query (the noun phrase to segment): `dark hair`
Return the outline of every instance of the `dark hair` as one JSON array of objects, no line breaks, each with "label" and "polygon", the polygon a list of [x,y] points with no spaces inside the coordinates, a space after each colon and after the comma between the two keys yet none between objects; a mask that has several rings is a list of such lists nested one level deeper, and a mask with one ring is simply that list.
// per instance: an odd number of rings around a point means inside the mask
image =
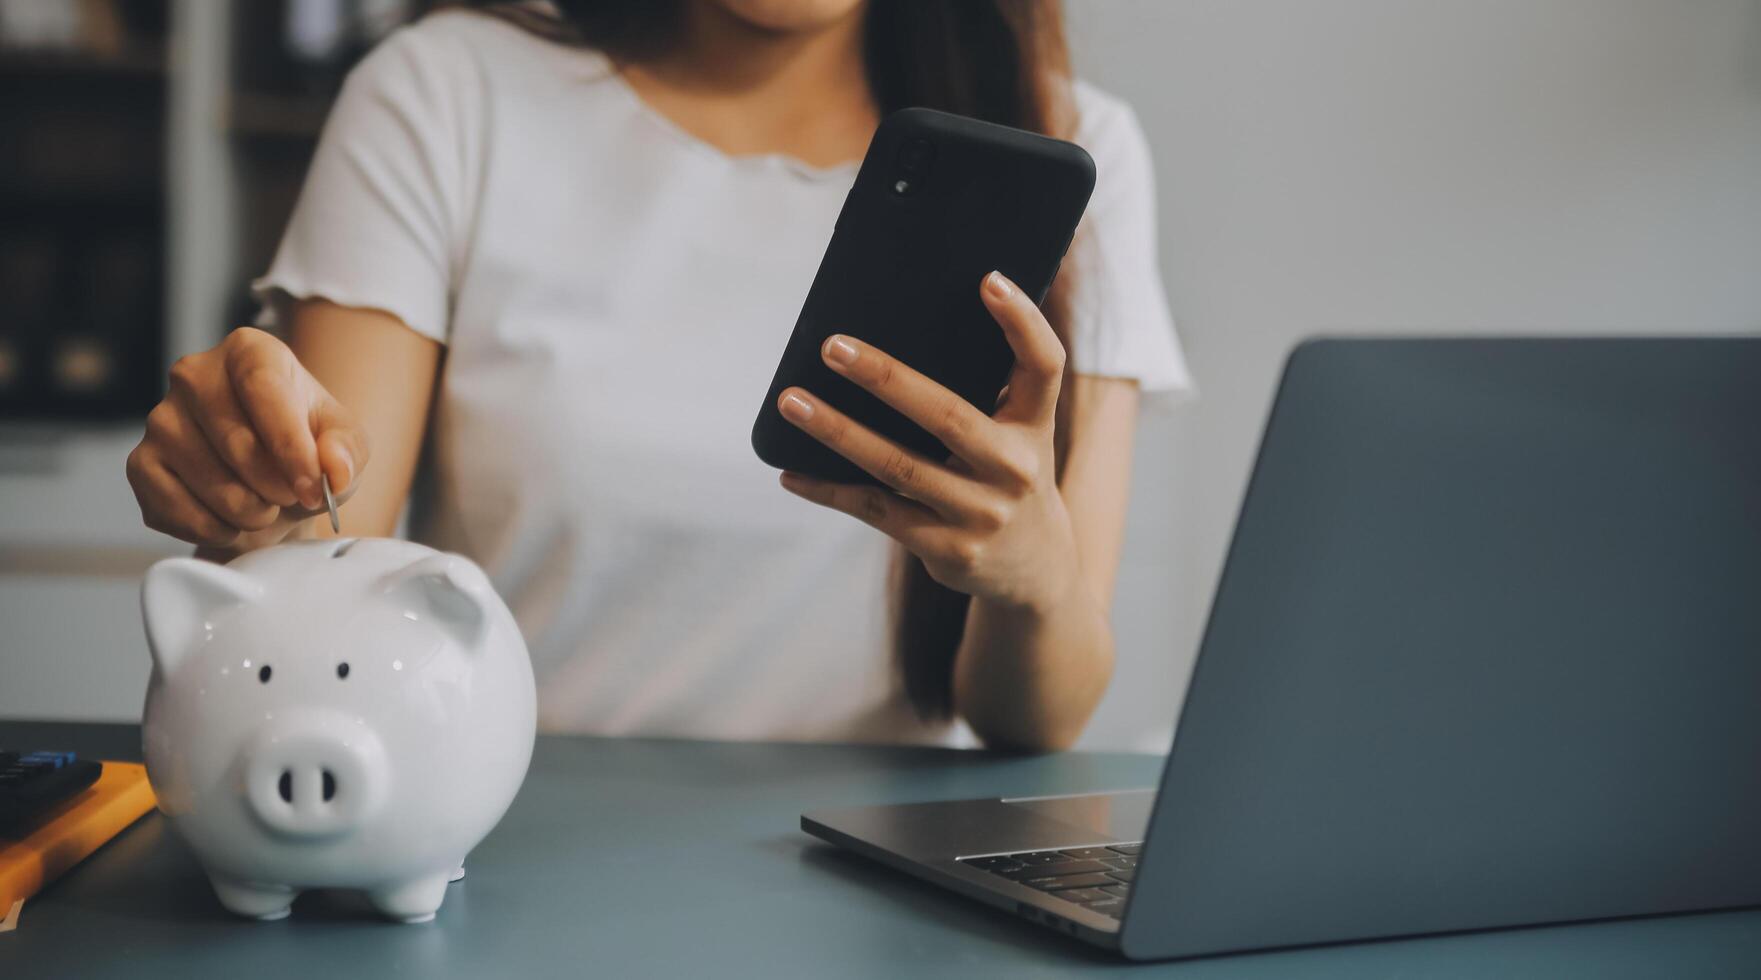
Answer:
[{"label": "dark hair", "polygon": [[[1074,130],[1075,114],[1059,0],[870,0],[864,27],[865,71],[881,114],[910,106],[924,106],[1068,139]],[[894,642],[908,702],[926,720],[945,720],[953,714],[953,669],[970,602],[969,597],[935,583],[920,560],[900,549],[895,564],[893,618]],[[639,61],[663,51],[680,35],[685,4],[679,0],[552,0],[565,19],[560,21],[526,5],[474,4],[556,41],[594,47],[624,60]],[[1055,282],[1043,306],[1049,322],[1068,348],[1069,271]],[[1068,446],[1070,398],[1060,397],[1055,440],[1060,475]]]}]

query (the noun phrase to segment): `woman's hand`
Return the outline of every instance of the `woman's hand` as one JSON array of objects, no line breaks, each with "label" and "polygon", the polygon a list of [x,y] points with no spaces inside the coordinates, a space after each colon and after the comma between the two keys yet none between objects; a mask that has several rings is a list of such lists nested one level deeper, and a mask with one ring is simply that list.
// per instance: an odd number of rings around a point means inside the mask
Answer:
[{"label": "woman's hand", "polygon": [[349,495],[368,458],[365,434],[351,414],[316,381],[283,342],[258,329],[240,328],[213,349],[178,359],[171,369],[168,395],[147,415],[145,437],[127,458],[127,474],[147,526],[209,549],[279,542],[324,506],[320,477],[327,474],[335,497]]},{"label": "woman's hand", "polygon": [[1016,357],[1015,367],[994,414],[988,416],[960,396],[885,353],[854,338],[833,335],[821,348],[825,363],[935,435],[954,455],[946,462],[927,459],[873,432],[801,388],[789,388],[780,395],[779,409],[788,420],[895,490],[832,483],[790,472],[782,474],[783,487],[811,501],[849,514],[892,536],[923,561],[931,576],[949,588],[1011,607],[1043,611],[1061,603],[1078,577],[1075,535],[1056,481],[1053,441],[1055,411],[1063,375],[1066,351],[1036,305],[1001,273],[993,272],[982,282],[981,298],[1000,324]]}]

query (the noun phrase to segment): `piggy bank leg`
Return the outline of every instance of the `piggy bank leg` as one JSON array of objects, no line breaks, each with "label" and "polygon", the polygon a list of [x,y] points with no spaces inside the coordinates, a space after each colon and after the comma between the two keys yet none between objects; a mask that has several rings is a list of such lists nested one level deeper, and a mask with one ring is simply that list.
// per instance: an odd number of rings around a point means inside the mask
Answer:
[{"label": "piggy bank leg", "polygon": [[228,910],[238,915],[265,921],[277,920],[287,916],[297,892],[287,886],[266,885],[212,875],[211,883],[221,904]]},{"label": "piggy bank leg", "polygon": [[452,872],[449,870],[433,875],[401,882],[371,891],[368,896],[373,905],[386,916],[407,923],[417,923],[432,920],[443,901]]}]

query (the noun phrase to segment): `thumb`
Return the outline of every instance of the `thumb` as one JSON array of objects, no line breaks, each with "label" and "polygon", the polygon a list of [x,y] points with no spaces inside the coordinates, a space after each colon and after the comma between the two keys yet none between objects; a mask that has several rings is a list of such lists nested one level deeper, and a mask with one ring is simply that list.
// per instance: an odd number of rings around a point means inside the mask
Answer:
[{"label": "thumb", "polygon": [[369,455],[366,433],[349,410],[326,392],[320,396],[313,409],[312,424],[321,469],[328,478],[333,494],[340,495],[350,492],[367,463]]}]

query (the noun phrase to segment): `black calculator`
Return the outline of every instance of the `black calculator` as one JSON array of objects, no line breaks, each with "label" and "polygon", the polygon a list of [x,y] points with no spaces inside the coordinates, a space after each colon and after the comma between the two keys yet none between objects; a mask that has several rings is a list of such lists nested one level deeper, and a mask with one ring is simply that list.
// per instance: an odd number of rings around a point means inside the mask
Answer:
[{"label": "black calculator", "polygon": [[97,761],[79,759],[75,752],[51,750],[23,752],[0,749],[0,835],[10,835],[27,829],[48,809],[84,790],[98,779],[103,766]]}]

